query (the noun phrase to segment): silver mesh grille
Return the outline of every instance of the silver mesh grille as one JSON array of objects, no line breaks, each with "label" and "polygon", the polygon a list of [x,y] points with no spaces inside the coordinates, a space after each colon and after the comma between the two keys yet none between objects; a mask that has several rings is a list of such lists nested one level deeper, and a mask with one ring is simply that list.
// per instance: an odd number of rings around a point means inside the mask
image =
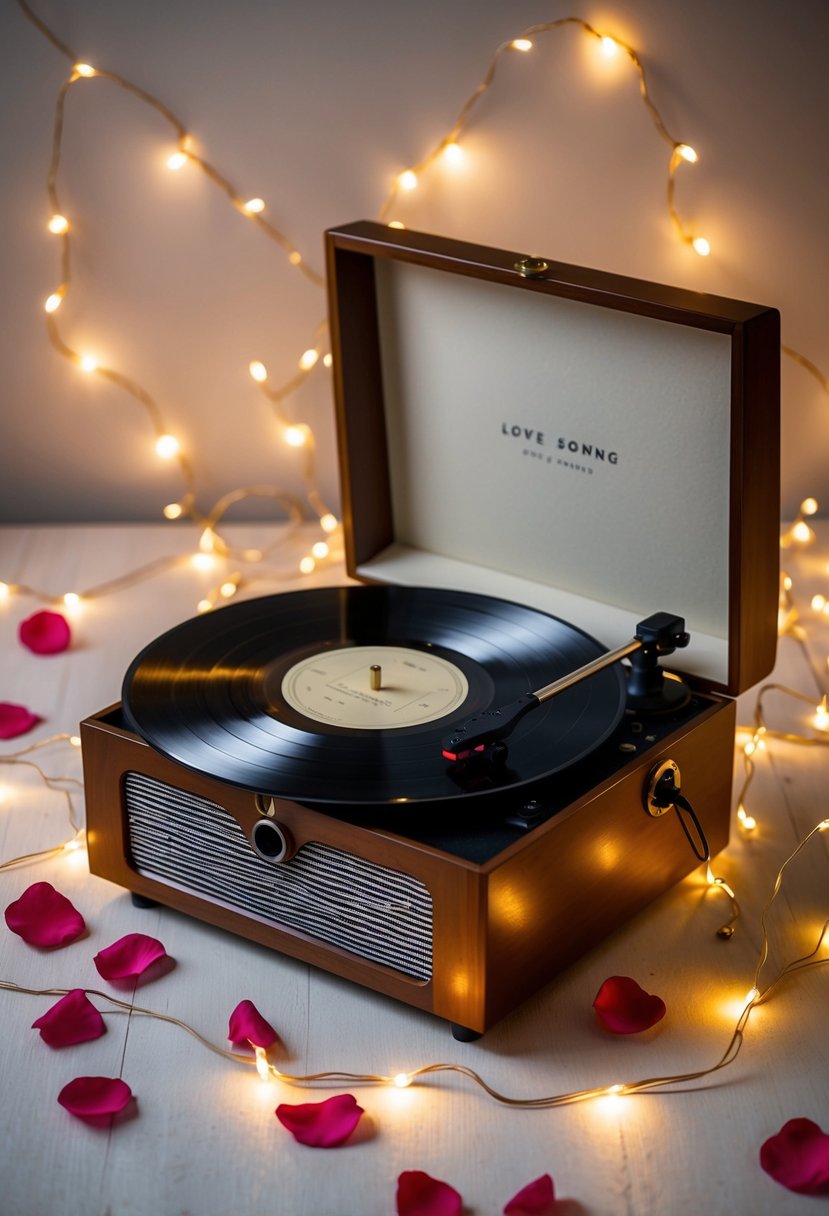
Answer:
[{"label": "silver mesh grille", "polygon": [[432,972],[432,898],[422,881],[317,841],[304,844],[290,860],[274,866],[259,858],[235,819],[215,803],[134,771],[124,777],[130,853],[139,873],[209,897],[233,909],[252,914],[265,921],[293,929],[421,980],[429,980]]}]

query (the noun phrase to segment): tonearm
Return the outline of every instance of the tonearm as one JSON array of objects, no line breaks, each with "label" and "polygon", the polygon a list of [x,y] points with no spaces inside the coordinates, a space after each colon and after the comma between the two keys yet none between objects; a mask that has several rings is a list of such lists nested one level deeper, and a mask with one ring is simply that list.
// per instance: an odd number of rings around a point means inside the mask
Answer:
[{"label": "tonearm", "polygon": [[640,622],[631,640],[537,690],[526,694],[501,708],[489,709],[471,718],[442,740],[443,757],[452,762],[465,761],[507,738],[526,715],[552,698],[622,659],[629,658],[631,667],[627,687],[627,704],[630,708],[656,712],[676,709],[686,702],[690,694],[688,688],[676,678],[666,679],[658,658],[687,646],[690,640],[683,618],[660,611]]}]

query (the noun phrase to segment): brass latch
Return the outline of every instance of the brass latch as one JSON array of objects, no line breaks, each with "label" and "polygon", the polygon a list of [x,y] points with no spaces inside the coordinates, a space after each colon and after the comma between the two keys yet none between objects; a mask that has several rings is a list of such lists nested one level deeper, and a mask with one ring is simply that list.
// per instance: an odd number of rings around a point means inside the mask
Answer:
[{"label": "brass latch", "polygon": [[523,277],[532,278],[537,278],[542,277],[549,269],[549,263],[542,258],[534,257],[524,257],[514,263],[514,269],[520,273]]}]

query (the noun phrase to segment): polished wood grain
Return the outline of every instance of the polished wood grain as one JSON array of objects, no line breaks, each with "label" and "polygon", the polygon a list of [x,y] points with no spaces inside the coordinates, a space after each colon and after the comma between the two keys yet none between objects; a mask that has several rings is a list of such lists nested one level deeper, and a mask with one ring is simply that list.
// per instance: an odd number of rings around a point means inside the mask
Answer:
[{"label": "polished wood grain", "polygon": [[[588,783],[572,804],[481,865],[395,832],[395,818],[386,813],[384,826],[366,826],[275,797],[275,817],[297,849],[314,841],[422,881],[432,898],[433,973],[429,982],[417,982],[397,971],[295,930],[234,909],[225,901],[140,872],[132,859],[124,790],[127,773],[138,773],[209,801],[230,814],[248,840],[260,815],[254,794],[173,764],[119,724],[114,706],[82,722],[90,871],[134,892],[430,1012],[466,1029],[483,1033],[562,970],[698,865],[675,818],[653,818],[644,813],[643,797],[652,771],[665,760],[672,759],[689,779],[681,784],[693,800],[713,854],[727,845],[734,722],[734,703],[714,699],[701,715],[667,737],[660,748],[635,757],[594,787]],[[475,814],[475,807],[454,809],[457,816]],[[187,872],[195,880],[197,860]]]}]

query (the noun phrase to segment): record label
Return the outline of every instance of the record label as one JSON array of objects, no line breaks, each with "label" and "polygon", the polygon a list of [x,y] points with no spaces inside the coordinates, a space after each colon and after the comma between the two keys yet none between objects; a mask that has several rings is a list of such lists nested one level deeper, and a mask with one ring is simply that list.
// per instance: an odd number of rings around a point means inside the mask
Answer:
[{"label": "record label", "polygon": [[460,668],[437,655],[405,647],[377,645],[351,647],[325,651],[302,660],[289,669],[282,681],[281,694],[290,706],[313,721],[362,730],[394,729],[427,723],[451,714],[466,700],[470,685]]}]

